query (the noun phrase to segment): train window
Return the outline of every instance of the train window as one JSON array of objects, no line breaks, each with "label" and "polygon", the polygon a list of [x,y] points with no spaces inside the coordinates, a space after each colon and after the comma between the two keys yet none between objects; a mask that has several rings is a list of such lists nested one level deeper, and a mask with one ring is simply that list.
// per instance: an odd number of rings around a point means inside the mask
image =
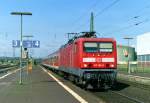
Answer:
[{"label": "train window", "polygon": [[96,42],[85,42],[84,45],[84,51],[87,52],[98,52],[98,43]]},{"label": "train window", "polygon": [[99,51],[102,52],[112,52],[113,46],[114,45],[110,42],[100,42],[99,45]]}]

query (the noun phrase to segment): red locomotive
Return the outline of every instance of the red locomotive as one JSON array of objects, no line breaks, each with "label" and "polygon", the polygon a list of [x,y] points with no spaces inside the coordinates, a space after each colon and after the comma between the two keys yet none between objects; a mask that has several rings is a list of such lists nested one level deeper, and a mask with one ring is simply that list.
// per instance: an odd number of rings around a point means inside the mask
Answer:
[{"label": "red locomotive", "polygon": [[49,67],[54,70],[57,71],[62,74],[69,78],[70,80],[76,82],[74,83],[79,84],[86,88],[90,85],[94,88],[98,88],[106,85],[110,86],[114,86],[114,84],[116,80],[117,70],[116,72],[117,66],[117,58],[116,41],[112,38],[96,38],[94,33],[89,32],[85,32],[84,35],[77,37],[76,37],[68,42],[67,44],[63,46],[56,52],[48,56],[48,58],[43,61],[43,65]]}]

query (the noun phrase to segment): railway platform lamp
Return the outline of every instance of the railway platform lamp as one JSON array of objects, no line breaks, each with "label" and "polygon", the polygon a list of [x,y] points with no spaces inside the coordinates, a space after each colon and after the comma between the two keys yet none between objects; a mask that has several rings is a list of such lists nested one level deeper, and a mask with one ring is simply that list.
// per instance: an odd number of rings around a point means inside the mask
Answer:
[{"label": "railway platform lamp", "polygon": [[127,66],[128,74],[132,73],[131,72],[130,68],[131,70],[130,65],[130,40],[134,39],[131,37],[124,37],[123,39],[127,40],[127,45],[128,43],[127,47],[128,45],[127,49],[128,53],[127,54],[128,59],[127,62]]},{"label": "railway platform lamp", "polygon": [[21,31],[20,36],[20,43],[21,41],[20,50],[20,77],[19,84],[22,85],[22,48],[23,50],[22,43],[22,29],[23,31],[22,26],[23,28],[22,24],[23,20],[22,19],[24,15],[32,16],[31,15],[33,14],[29,12],[11,12],[11,15],[19,15],[21,18],[20,30],[21,29],[20,33]]}]

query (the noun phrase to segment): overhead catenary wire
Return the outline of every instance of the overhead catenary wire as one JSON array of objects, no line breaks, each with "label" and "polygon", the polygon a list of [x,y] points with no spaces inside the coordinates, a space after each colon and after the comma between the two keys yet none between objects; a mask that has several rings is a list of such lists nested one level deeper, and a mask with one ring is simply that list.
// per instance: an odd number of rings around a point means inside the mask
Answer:
[{"label": "overhead catenary wire", "polygon": [[[120,31],[128,29],[132,27],[137,26],[139,25],[150,21],[150,19],[144,19],[146,20],[133,24],[135,25],[129,25],[131,26],[124,27],[116,31],[119,31],[120,33]],[[127,21],[125,22],[127,22],[132,19],[136,19],[136,20],[144,16],[142,15],[145,13],[143,13],[139,15],[136,15],[131,18]],[[146,9],[150,8],[150,5],[147,5],[147,6],[140,10],[138,10],[138,14],[140,12],[142,12]]]},{"label": "overhead catenary wire", "polygon": [[86,12],[85,12],[81,15],[72,23],[70,24],[74,25],[78,23],[85,15],[86,14],[90,12],[88,11],[90,11],[98,5],[101,0],[97,0],[92,6],[89,6],[91,7],[87,9]]},{"label": "overhead catenary wire", "polygon": [[[147,19],[141,22],[136,23],[132,25],[126,26],[122,28],[121,28],[118,30],[116,30],[117,32],[120,31],[119,32],[133,27],[136,26],[137,26],[144,23],[149,22],[149,19]],[[104,14],[102,13],[106,11],[118,2],[121,0],[116,0],[113,2],[108,6],[107,6],[96,14],[95,17],[100,16],[98,15]],[[134,19],[138,19],[142,17],[142,14],[145,14],[143,13],[139,15],[136,15],[132,17],[127,21],[125,22],[127,22]],[[138,10],[138,14],[140,12],[142,12],[146,9],[150,8],[150,5],[147,5],[147,6],[140,10]],[[80,28],[85,26],[86,25],[88,24],[86,23],[81,25],[79,25],[81,26],[76,29],[77,30],[81,29]],[[88,22],[88,21],[87,20],[87,22]]]},{"label": "overhead catenary wire", "polygon": [[[109,34],[116,33],[123,31],[127,29],[129,29],[135,26],[139,26],[138,25],[146,23],[150,21],[150,19],[145,19],[145,20],[138,22],[128,26],[123,27],[117,30],[114,30],[114,32],[108,32],[104,34],[108,34],[111,33]],[[129,18],[129,19],[124,22],[129,22],[131,20],[135,19],[136,21],[141,18],[142,18],[144,13],[141,13],[141,14],[130,17]],[[136,14],[142,12],[146,9],[150,8],[150,5],[148,5],[142,8],[143,9],[138,10]]]},{"label": "overhead catenary wire", "polygon": [[[145,6],[143,9],[137,11],[137,13],[142,12],[146,9],[150,8],[150,5]],[[136,15],[132,18],[137,18],[141,17],[144,13],[142,13],[140,14]]]},{"label": "overhead catenary wire", "polygon": [[[95,18],[100,15],[101,15],[112,7],[121,0],[116,0],[114,1],[105,7],[101,10],[94,16]],[[79,30],[80,28],[86,26],[89,21],[89,18],[88,21],[87,21],[83,24],[76,28],[75,31]]]},{"label": "overhead catenary wire", "polygon": [[146,6],[139,10],[137,10],[135,14],[136,14],[136,15],[129,17],[128,18],[128,19],[123,22],[128,22],[132,20],[136,20],[142,18],[145,13],[140,13],[149,8],[150,8],[150,4]]},{"label": "overhead catenary wire", "polygon": [[81,21],[84,16],[85,18],[86,14],[90,13],[88,12],[93,10],[93,8],[97,7],[97,6],[100,2],[100,0],[96,1],[89,9],[86,9],[88,10],[84,13],[77,19],[72,23],[72,27],[74,28],[70,29],[73,31],[78,31],[78,28],[81,29],[78,27],[86,26],[84,25],[77,26],[77,28],[74,29],[75,26],[76,27],[76,24],[80,22],[78,21]]},{"label": "overhead catenary wire", "polygon": [[96,17],[102,14],[106,11],[110,9],[112,7],[121,0],[116,0],[114,1],[110,4],[97,13],[95,16]]},{"label": "overhead catenary wire", "polygon": [[133,25],[126,26],[114,31],[106,33],[104,34],[113,34],[118,33],[125,30],[129,29],[133,27],[135,27],[142,24],[146,23],[150,21],[150,19],[145,19],[145,20],[132,24]]}]

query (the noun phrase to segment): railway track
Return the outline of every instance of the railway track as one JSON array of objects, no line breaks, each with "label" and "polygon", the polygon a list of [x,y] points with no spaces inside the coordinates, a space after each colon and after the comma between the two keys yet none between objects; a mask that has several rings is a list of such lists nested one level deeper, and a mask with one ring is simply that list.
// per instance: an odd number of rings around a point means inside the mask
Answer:
[{"label": "railway track", "polygon": [[137,84],[129,82],[125,81],[127,82],[122,82],[124,83],[120,82],[118,84],[118,88],[117,88],[113,90],[114,89],[102,90],[95,90],[93,91],[94,90],[89,91],[89,92],[98,97],[101,98],[109,103],[150,103],[149,94],[150,96],[150,90],[147,86],[139,84]]},{"label": "railway track", "polygon": [[103,92],[89,92],[91,93],[97,97],[102,99],[108,103],[150,103],[148,101],[144,101],[140,99],[138,99],[134,97],[127,95],[126,94],[114,91],[106,91],[108,92],[105,91]]},{"label": "railway track", "polygon": [[138,103],[146,103],[140,100],[126,95],[118,92],[112,91],[111,92],[118,95],[119,95],[132,101]]},{"label": "railway track", "polygon": [[0,69],[0,73],[3,73],[13,69],[14,68],[18,66],[6,66]]},{"label": "railway track", "polygon": [[118,80],[118,82],[123,82],[121,83],[129,84],[137,88],[138,88],[150,91],[150,86],[148,85],[140,84],[129,81],[123,80]]}]

